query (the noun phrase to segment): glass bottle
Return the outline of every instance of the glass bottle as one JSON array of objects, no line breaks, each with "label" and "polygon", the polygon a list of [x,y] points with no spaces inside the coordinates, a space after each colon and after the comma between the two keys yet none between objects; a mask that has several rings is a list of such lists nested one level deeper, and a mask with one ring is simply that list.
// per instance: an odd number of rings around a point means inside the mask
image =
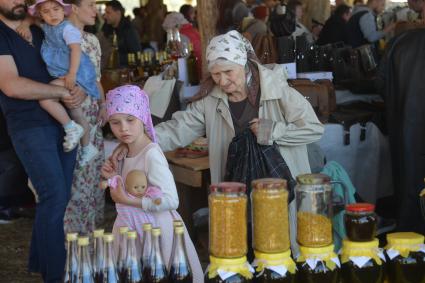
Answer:
[{"label": "glass bottle", "polygon": [[173,242],[173,248],[170,259],[170,264],[168,269],[169,271],[169,282],[172,283],[182,282],[183,283],[191,283],[193,279],[192,271],[191,270],[190,265],[187,254],[184,237],[184,228],[182,225],[174,226],[174,238],[175,242]]},{"label": "glass bottle", "polygon": [[261,261],[262,266],[257,267],[254,282],[259,283],[295,283],[295,264],[291,257],[291,252],[292,251],[288,250],[283,253],[272,253],[268,254],[255,251],[255,258],[257,263]]},{"label": "glass bottle", "polygon": [[142,268],[143,278],[146,278],[145,274],[149,274],[151,266],[150,265],[150,257],[152,246],[152,234],[151,236],[152,224],[150,223],[147,223],[143,224],[143,236],[142,243],[141,248],[142,246],[142,252],[140,260],[140,263]]},{"label": "glass bottle", "polygon": [[118,49],[117,36],[115,32],[113,33],[112,42],[112,50],[110,55],[108,59],[108,63],[107,65],[109,69],[115,69],[119,67],[119,54]]},{"label": "glass bottle", "polygon": [[332,189],[329,176],[322,174],[306,174],[297,176],[297,181],[298,183],[295,189],[297,210],[297,240],[299,244],[305,247],[322,247],[332,244],[332,218],[333,214],[332,205]]},{"label": "glass bottle", "polygon": [[[204,283],[248,283],[255,282],[253,278],[253,269],[249,265],[245,256],[238,258],[225,258],[227,259],[220,258],[216,258],[210,255],[210,264],[208,270],[205,274]],[[218,270],[224,270],[229,267],[231,270],[235,270],[231,276],[226,278],[221,276],[227,274],[219,273]]]},{"label": "glass bottle", "polygon": [[114,237],[112,233],[105,233],[103,237],[104,241],[104,263],[102,271],[102,277],[103,281],[100,282],[105,283],[119,283],[120,281],[119,280],[115,262],[116,262],[116,258],[114,252],[113,245]]},{"label": "glass bottle", "polygon": [[93,233],[93,248],[94,246],[93,252],[94,250],[93,257],[93,271],[96,283],[100,283],[103,282],[103,277],[102,279],[103,271],[104,252],[103,237],[104,233],[104,229],[95,229]]},{"label": "glass bottle", "polygon": [[151,255],[150,259],[151,269],[149,274],[147,274],[147,278],[144,282],[151,283],[168,283],[168,279],[166,267],[163,257],[160,242],[160,238],[161,232],[160,228],[152,228],[152,244]]},{"label": "glass bottle", "polygon": [[189,55],[186,60],[188,75],[188,80],[189,84],[193,86],[199,84],[198,63],[199,65],[198,59],[195,54],[193,48],[193,46],[190,42],[189,47]]},{"label": "glass bottle", "polygon": [[[173,230],[175,230],[175,228],[179,226],[184,227],[183,222],[180,220],[173,220]],[[174,248],[176,241],[176,233],[174,233],[173,236],[172,248],[171,250],[173,251],[175,247]],[[173,259],[172,258],[171,256],[168,263],[168,267],[170,267]]]},{"label": "glass bottle", "polygon": [[138,78],[139,77],[137,65],[136,59],[136,55],[133,53],[128,53],[128,75],[129,83],[135,82]]},{"label": "glass bottle", "polygon": [[374,211],[375,206],[373,204],[363,203],[356,203],[352,204],[346,205],[346,211],[344,217],[344,222],[348,239],[354,242],[364,242],[373,241],[376,233],[377,223],[377,219],[376,215]]},{"label": "glass bottle", "polygon": [[120,281],[121,282],[125,282],[126,278],[126,263],[127,243],[127,233],[130,229],[127,227],[120,227],[119,230],[119,246],[118,253],[117,268]]},{"label": "glass bottle", "polygon": [[151,54],[148,52],[144,52],[144,63],[145,61],[144,70],[144,76],[146,79],[151,76],[153,75],[153,70]]},{"label": "glass bottle", "polygon": [[94,279],[89,252],[88,246],[89,244],[89,238],[85,236],[83,237],[79,237],[78,240],[78,270],[77,283],[94,283]]},{"label": "glass bottle", "polygon": [[245,184],[234,182],[224,182],[217,184],[210,185],[210,193],[208,198],[209,204],[209,249],[210,255],[219,258],[239,258],[245,256],[247,252],[247,203],[246,188]]},{"label": "glass bottle", "polygon": [[137,233],[136,231],[129,231],[127,234],[128,239],[127,242],[127,247],[126,266],[127,274],[126,278],[127,277],[126,283],[141,283],[142,281],[142,276],[140,267],[140,263],[137,257],[136,245]]},{"label": "glass bottle", "polygon": [[264,253],[281,253],[286,251],[290,248],[288,216],[288,194],[286,180],[274,178],[267,178],[265,179],[257,179],[252,182],[251,200],[253,233],[253,248],[257,251]]},{"label": "glass bottle", "polygon": [[67,243],[67,254],[65,271],[63,283],[74,283],[77,281],[78,263],[78,250],[77,243],[78,233],[68,233],[66,237]]}]

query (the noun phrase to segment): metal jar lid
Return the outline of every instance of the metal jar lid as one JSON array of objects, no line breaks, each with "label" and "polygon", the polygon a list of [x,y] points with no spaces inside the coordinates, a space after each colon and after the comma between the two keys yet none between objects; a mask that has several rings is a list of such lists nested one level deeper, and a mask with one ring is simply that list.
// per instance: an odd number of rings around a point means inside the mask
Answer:
[{"label": "metal jar lid", "polygon": [[314,185],[329,184],[331,180],[329,176],[324,174],[305,174],[301,175],[298,175],[296,178],[298,183],[304,185]]}]

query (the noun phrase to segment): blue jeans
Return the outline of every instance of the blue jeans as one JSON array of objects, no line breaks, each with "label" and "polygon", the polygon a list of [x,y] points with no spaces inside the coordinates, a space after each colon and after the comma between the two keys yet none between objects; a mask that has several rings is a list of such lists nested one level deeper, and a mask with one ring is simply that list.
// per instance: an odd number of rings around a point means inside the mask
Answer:
[{"label": "blue jeans", "polygon": [[34,186],[40,200],[37,205],[29,258],[29,270],[33,272],[40,272],[45,282],[61,282],[66,258],[63,220],[66,207],[70,198],[70,194],[76,157],[76,149],[68,153],[64,153],[62,144],[63,140],[63,131],[60,127],[54,126],[49,126],[20,130],[14,133],[10,133],[11,139],[17,154]]}]

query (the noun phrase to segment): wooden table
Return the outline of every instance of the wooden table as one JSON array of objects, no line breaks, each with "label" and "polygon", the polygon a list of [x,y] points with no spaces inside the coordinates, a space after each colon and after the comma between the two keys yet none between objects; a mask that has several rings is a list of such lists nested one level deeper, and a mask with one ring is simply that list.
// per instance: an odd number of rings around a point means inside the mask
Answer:
[{"label": "wooden table", "polygon": [[208,189],[210,182],[209,160],[208,156],[197,158],[192,158],[176,157],[174,150],[170,152],[166,152],[165,155],[169,163],[170,169],[172,171],[177,187],[180,203],[178,211],[181,215],[192,237],[195,237],[192,215],[198,209],[208,206]]}]

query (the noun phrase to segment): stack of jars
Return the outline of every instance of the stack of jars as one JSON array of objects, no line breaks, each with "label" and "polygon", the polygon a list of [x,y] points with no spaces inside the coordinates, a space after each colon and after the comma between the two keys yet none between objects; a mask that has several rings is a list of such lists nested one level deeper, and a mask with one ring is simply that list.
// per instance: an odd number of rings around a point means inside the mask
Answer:
[{"label": "stack of jars", "polygon": [[210,263],[206,275],[205,282],[230,282],[234,283],[251,282],[253,275],[253,271],[246,258],[247,250],[247,203],[246,188],[245,184],[232,182],[225,182],[217,184],[210,185],[209,204],[209,241]]},{"label": "stack of jars", "polygon": [[295,279],[295,264],[291,258],[289,235],[288,214],[288,194],[286,181],[282,179],[269,179],[259,179],[252,182],[252,191],[251,195],[252,211],[253,246],[255,255],[254,265],[256,269],[255,281],[260,283],[271,282],[293,283]]},{"label": "stack of jars", "polygon": [[360,282],[380,283],[384,282],[384,264],[385,258],[379,247],[379,241],[375,238],[377,222],[377,218],[374,212],[374,205],[366,203],[358,203],[346,205],[344,219],[345,227],[347,235],[347,239],[343,241],[343,246],[341,251],[342,271],[342,275],[343,283]]},{"label": "stack of jars", "polygon": [[425,253],[424,236],[411,232],[401,232],[397,233],[392,233],[387,235],[387,240],[386,253],[388,258],[387,269],[387,279],[389,283],[412,282],[425,282]]},{"label": "stack of jars", "polygon": [[298,266],[297,279],[298,282],[316,282],[337,283],[340,279],[340,272],[339,274],[340,263],[338,257],[334,252],[332,233],[332,189],[329,176],[322,174],[305,174],[297,176],[296,198],[297,212],[297,241],[300,245],[300,254],[297,260],[297,268]]}]

